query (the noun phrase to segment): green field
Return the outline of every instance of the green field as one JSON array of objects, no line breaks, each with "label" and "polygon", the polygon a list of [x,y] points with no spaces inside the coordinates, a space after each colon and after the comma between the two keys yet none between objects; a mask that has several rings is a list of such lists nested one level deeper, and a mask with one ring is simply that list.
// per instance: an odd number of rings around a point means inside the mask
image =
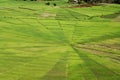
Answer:
[{"label": "green field", "polygon": [[66,0],[60,1],[56,1],[57,5],[56,7],[52,6],[46,6],[44,1],[40,2],[21,1],[7,0],[0,0],[0,80],[120,80],[120,5],[114,4],[105,4],[101,6],[97,6],[81,8],[68,8],[65,6],[72,6],[63,2]]}]

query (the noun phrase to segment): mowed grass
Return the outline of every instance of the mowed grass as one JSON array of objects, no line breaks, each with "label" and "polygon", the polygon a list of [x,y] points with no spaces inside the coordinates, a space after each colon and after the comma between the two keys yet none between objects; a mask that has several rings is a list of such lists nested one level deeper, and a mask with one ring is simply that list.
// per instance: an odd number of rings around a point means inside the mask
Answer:
[{"label": "mowed grass", "polygon": [[84,8],[63,8],[63,6],[72,6],[67,4],[63,0],[62,2],[56,1],[57,5],[56,7],[52,6],[46,6],[44,1],[42,2],[33,2],[27,1],[29,2],[19,1],[12,1],[2,0],[0,4],[0,80],[119,80],[120,78],[120,22],[112,20],[115,18],[104,18],[101,16],[111,15],[115,13],[119,12],[120,5],[114,4],[110,4],[99,6],[90,7]]}]

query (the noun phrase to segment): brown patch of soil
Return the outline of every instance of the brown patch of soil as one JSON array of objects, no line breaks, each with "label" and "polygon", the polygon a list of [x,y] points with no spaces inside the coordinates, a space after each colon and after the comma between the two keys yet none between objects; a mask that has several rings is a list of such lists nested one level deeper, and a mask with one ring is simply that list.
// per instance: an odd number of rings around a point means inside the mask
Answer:
[{"label": "brown patch of soil", "polygon": [[80,8],[89,7],[96,6],[100,6],[100,4],[80,4],[82,5],[78,5],[69,7],[61,7],[64,8]]},{"label": "brown patch of soil", "polygon": [[57,15],[55,14],[47,13],[43,13],[39,16],[44,17],[46,18],[47,17],[55,17]]}]

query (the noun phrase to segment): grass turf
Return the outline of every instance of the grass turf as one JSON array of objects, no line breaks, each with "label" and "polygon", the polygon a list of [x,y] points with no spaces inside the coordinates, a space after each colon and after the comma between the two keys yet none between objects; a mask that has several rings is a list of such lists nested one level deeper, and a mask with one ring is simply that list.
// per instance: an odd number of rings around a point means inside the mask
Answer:
[{"label": "grass turf", "polygon": [[119,11],[120,5],[111,4],[113,5],[96,6],[88,8],[61,8],[61,6],[70,6],[64,2],[60,3],[59,1],[56,2],[58,6],[56,7],[50,6],[46,6],[44,2],[33,2],[27,1],[29,2],[19,1],[12,1],[2,0],[0,4],[0,80],[119,80],[120,78],[120,51],[120,42],[119,44],[120,37],[120,33],[119,35],[120,29],[119,22],[113,21],[112,18],[104,18],[100,16],[113,14]]}]

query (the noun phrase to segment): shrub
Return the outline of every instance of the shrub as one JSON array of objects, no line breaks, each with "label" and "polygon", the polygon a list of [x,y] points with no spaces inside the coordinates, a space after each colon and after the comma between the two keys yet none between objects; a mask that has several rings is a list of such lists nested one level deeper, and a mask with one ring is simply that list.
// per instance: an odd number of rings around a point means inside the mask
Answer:
[{"label": "shrub", "polygon": [[53,3],[54,6],[56,6],[56,3]]},{"label": "shrub", "polygon": [[47,2],[46,5],[50,5],[50,2]]}]

